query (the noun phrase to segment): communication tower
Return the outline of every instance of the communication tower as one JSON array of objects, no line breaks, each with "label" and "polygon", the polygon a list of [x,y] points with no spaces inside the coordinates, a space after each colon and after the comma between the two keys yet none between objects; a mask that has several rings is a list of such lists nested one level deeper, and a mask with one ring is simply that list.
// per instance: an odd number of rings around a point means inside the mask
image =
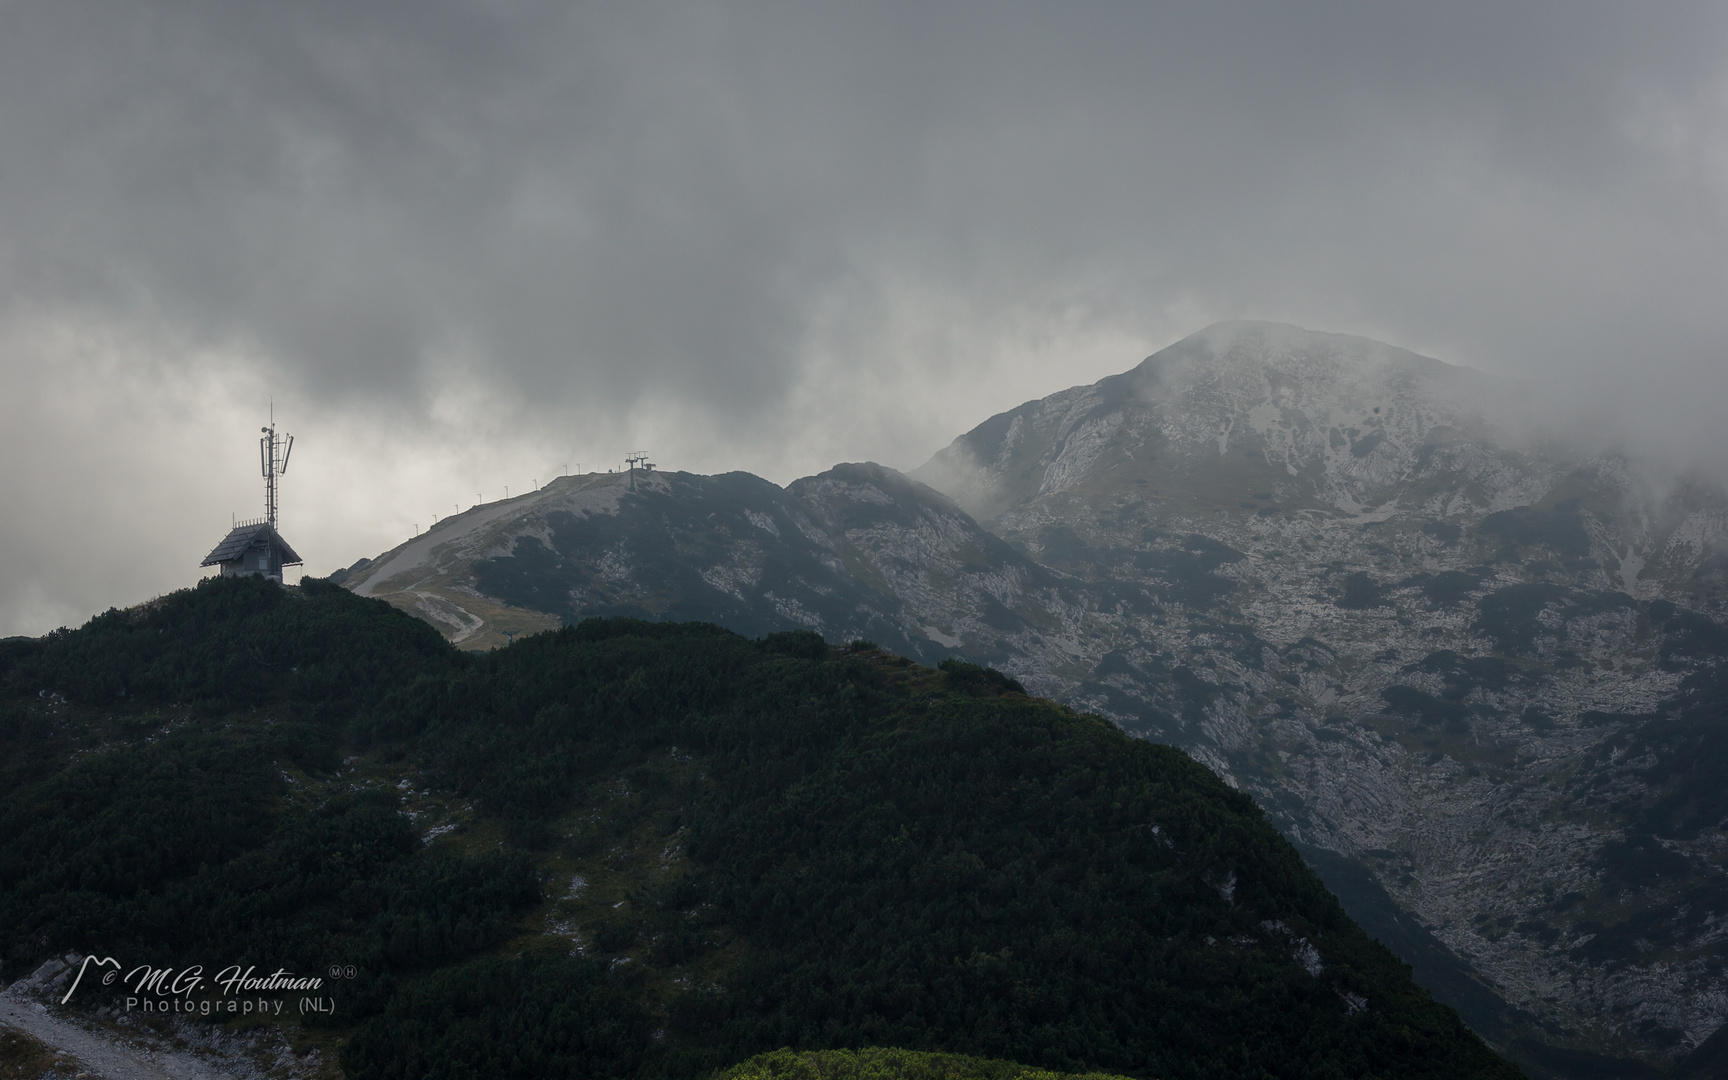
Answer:
[{"label": "communication tower", "polygon": [[266,488],[266,515],[261,519],[234,523],[230,533],[203,561],[202,566],[217,566],[222,576],[263,576],[281,583],[285,566],[301,565],[302,561],[277,531],[279,480],[286,470],[293,443],[293,435],[278,435],[274,424],[272,407],[270,425],[261,428],[260,465]]},{"label": "communication tower", "polygon": [[277,525],[278,499],[278,478],[285,474],[293,443],[293,435],[278,436],[274,426],[272,405],[272,417],[270,425],[261,429],[260,450],[262,474],[266,481],[266,522],[274,529]]}]

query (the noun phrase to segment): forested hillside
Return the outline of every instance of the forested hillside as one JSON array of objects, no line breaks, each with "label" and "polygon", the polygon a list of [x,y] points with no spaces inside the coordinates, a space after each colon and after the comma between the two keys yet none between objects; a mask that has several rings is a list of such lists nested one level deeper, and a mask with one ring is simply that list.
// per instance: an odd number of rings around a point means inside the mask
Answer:
[{"label": "forested hillside", "polygon": [[[45,639],[0,644],[0,974],[15,979],[47,957],[77,950],[162,966],[247,964],[312,973],[352,965],[355,977],[329,981],[336,1011],[296,1038],[338,1039],[349,1078],[697,1076],[769,1051],[890,1046],[1137,1077],[1451,1077],[1516,1075],[1355,925],[1250,801],[1183,754],[1025,694],[999,673],[953,661],[927,669],[860,642],[839,649],[806,632],[750,640],[711,626],[596,619],[478,656],[456,652],[424,623],[320,581],[296,589],[221,579]],[[120,988],[85,987],[71,1008],[111,1007]]]}]

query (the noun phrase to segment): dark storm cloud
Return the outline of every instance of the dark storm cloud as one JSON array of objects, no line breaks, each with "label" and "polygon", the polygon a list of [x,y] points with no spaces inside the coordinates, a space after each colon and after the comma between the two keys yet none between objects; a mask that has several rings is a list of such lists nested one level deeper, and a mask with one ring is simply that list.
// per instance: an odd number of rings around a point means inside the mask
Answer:
[{"label": "dark storm cloud", "polygon": [[[1722,373],[1728,221],[1728,17],[1721,5],[1454,4],[732,5],[77,3],[0,4],[0,315],[14,328],[50,318],[117,334],[117,371],[175,371],[174,348],[127,360],[129,326],[195,346],[236,348],[285,392],[413,437],[455,397],[485,396],[494,427],[449,420],[439,438],[478,440],[509,425],[614,432],[646,416],[675,416],[688,468],[756,467],[783,481],[836,455],[908,465],[995,409],[1108,373],[1214,317],[1263,316],[1381,337],[1452,361],[1542,376],[1586,399],[1604,396],[1706,454],[1728,386]],[[0,361],[9,388],[25,393],[54,361],[15,344]],[[1010,371],[1005,341],[1043,342]]]}]

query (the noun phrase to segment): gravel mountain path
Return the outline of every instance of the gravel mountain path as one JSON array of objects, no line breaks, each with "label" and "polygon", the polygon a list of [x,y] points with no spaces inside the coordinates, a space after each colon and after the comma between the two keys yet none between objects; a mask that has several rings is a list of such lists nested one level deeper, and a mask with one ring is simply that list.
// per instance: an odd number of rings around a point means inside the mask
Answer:
[{"label": "gravel mountain path", "polygon": [[234,1074],[217,1071],[190,1055],[170,1050],[135,1045],[106,1032],[92,1030],[54,1015],[48,1006],[9,989],[0,992],[0,1026],[10,1026],[77,1060],[77,1073],[91,1080],[224,1080]]}]

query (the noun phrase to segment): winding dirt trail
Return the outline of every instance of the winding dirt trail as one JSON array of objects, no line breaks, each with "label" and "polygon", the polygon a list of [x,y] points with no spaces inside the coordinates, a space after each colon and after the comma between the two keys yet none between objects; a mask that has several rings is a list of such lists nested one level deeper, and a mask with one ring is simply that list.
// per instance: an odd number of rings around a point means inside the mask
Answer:
[{"label": "winding dirt trail", "polygon": [[88,1074],[88,1080],[228,1080],[233,1074],[219,1072],[188,1054],[132,1044],[106,1032],[90,1030],[72,1021],[56,1017],[45,1004],[8,990],[0,992],[0,1025],[14,1028],[75,1059],[80,1073]]}]

